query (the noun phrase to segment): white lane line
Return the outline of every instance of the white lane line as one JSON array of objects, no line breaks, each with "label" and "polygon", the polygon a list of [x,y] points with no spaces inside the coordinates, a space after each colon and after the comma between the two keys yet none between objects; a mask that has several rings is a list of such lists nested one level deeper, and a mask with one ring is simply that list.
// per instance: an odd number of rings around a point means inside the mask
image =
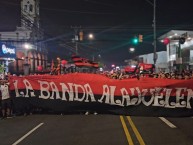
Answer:
[{"label": "white lane line", "polygon": [[28,136],[31,134],[37,129],[45,123],[41,123],[35,127],[23,136],[14,143],[11,145],[17,145],[18,144]]},{"label": "white lane line", "polygon": [[159,117],[160,119],[170,127],[173,128],[178,128],[176,126],[169,121],[163,117]]}]

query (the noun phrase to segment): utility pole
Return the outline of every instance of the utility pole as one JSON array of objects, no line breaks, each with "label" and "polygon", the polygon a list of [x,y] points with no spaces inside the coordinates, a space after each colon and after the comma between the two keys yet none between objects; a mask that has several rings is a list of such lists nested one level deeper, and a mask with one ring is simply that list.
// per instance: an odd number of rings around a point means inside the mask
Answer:
[{"label": "utility pole", "polygon": [[178,52],[178,70],[180,74],[182,71],[182,60],[181,47],[181,43],[179,41]]},{"label": "utility pole", "polygon": [[156,41],[157,43],[156,34],[156,0],[153,0],[153,2],[149,1],[151,0],[146,0],[149,4],[153,6],[153,43],[154,49],[153,53],[154,51],[153,56],[154,65],[156,65],[157,58],[157,54],[156,51],[157,53],[157,48],[155,47],[157,47],[156,43],[157,45]]},{"label": "utility pole", "polygon": [[153,58],[154,64],[155,66],[157,59],[157,55],[156,50],[157,52],[156,47],[157,47],[156,42],[156,0],[154,0],[153,7],[154,7],[153,14],[153,23],[154,37],[154,43],[153,41],[154,49],[154,54]]},{"label": "utility pole", "polygon": [[76,27],[78,26],[71,26],[72,29],[74,29],[74,36],[73,41],[74,39],[75,45],[76,55],[78,55],[78,43],[79,37],[78,36],[78,32],[81,27],[82,26]]}]

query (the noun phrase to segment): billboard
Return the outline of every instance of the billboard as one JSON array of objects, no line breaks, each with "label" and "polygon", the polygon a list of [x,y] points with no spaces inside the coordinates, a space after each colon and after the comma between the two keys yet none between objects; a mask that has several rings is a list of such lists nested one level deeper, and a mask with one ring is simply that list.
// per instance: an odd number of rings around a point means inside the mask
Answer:
[{"label": "billboard", "polygon": [[5,43],[0,43],[0,57],[7,58],[15,58],[16,56],[16,47],[11,45],[3,44]]}]

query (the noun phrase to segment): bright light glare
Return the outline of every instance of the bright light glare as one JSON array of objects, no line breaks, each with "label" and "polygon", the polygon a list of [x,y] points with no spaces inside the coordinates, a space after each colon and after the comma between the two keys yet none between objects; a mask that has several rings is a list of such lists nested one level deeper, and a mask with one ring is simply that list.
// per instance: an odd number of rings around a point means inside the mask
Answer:
[{"label": "bright light glare", "polygon": [[93,39],[94,38],[93,34],[89,34],[89,39]]},{"label": "bright light glare", "polygon": [[30,45],[26,43],[25,45],[24,43],[24,48],[27,49],[31,48],[30,47]]},{"label": "bright light glare", "polygon": [[136,38],[134,38],[133,41],[134,44],[137,44],[138,43],[138,39]]},{"label": "bright light glare", "polygon": [[134,52],[135,50],[135,48],[130,48],[130,50],[129,48],[130,52]]},{"label": "bright light glare", "polygon": [[193,38],[189,37],[188,36],[188,40],[191,40]]},{"label": "bright light glare", "polygon": [[132,69],[133,68],[137,67],[135,65],[131,65]]}]

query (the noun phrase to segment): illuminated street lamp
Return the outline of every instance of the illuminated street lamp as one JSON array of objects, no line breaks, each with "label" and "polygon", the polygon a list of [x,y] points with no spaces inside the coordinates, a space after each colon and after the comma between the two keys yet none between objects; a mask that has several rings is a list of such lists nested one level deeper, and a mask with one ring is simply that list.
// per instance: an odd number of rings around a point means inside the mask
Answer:
[{"label": "illuminated street lamp", "polygon": [[91,32],[88,36],[90,40],[94,39],[94,36]]},{"label": "illuminated street lamp", "polygon": [[[94,38],[94,36],[91,32],[88,36],[89,41],[90,40],[93,40]],[[92,61],[96,60],[95,59],[94,54],[93,52]],[[92,48],[93,48],[93,47],[92,46]],[[94,51],[94,50],[93,49],[93,51]]]},{"label": "illuminated street lamp", "polygon": [[26,43],[25,42],[24,47],[25,49],[29,49],[30,48],[30,44]]},{"label": "illuminated street lamp", "polygon": [[129,52],[131,53],[135,52],[135,48],[131,47],[130,49],[129,47]]}]

